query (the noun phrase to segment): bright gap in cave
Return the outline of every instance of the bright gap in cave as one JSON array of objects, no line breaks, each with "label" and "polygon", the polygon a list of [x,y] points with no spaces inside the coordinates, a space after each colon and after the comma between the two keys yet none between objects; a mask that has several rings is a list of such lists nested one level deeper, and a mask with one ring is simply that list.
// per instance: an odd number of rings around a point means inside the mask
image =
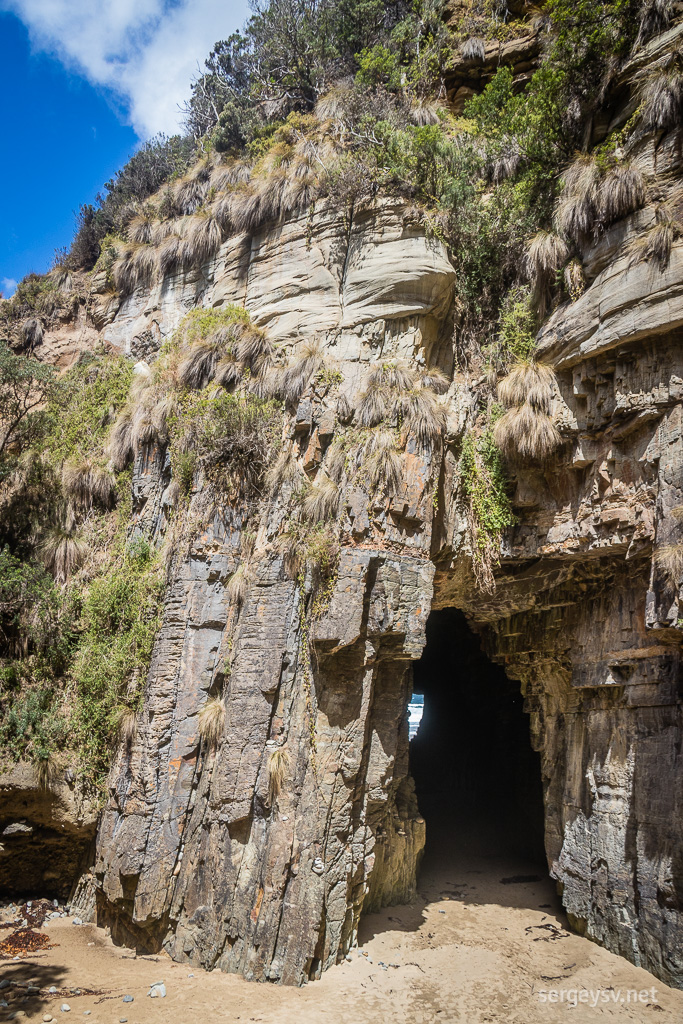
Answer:
[{"label": "bright gap in cave", "polygon": [[477,857],[506,858],[535,865],[536,872],[547,874],[543,840],[543,805],[540,758],[530,745],[529,722],[517,682],[508,679],[503,669],[489,660],[481,650],[479,638],[470,630],[463,614],[453,608],[431,612],[427,625],[427,643],[421,659],[414,665],[414,695],[424,694],[424,710],[420,726],[410,744],[411,773],[415,780],[419,806],[426,823],[425,861],[463,853]]}]

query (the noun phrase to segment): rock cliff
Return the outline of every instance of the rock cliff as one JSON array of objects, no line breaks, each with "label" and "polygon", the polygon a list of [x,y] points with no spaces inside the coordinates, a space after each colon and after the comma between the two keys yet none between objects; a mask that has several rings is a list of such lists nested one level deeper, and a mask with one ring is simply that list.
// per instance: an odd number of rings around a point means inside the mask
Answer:
[{"label": "rock cliff", "polygon": [[[650,185],[649,202],[588,241],[583,248],[584,294],[557,306],[538,337],[538,356],[554,370],[552,412],[562,443],[550,460],[509,463],[514,523],[502,535],[492,586],[479,588],[460,459],[489,380],[453,365],[453,270],[446,248],[421,214],[405,200],[380,198],[343,212],[330,201],[224,241],[216,256],[194,271],[174,273],[121,299],[96,277],[89,312],[104,345],[150,365],[190,309],[244,307],[284,358],[314,340],[335,379],[312,373],[284,416],[283,447],[309,481],[329,477],[333,438],[347,435],[374,368],[400,360],[416,373],[439,367],[453,382],[434,404],[443,416],[443,444],[406,430],[400,458],[401,485],[389,495],[374,491],[357,475],[341,473],[335,527],[341,551],[322,601],[306,565],[292,572],[280,543],[291,485],[249,501],[206,502],[206,478],[196,473],[182,530],[173,515],[171,458],[166,444],[154,438],[138,448],[133,475],[133,531],[171,548],[164,611],[135,733],[119,748],[99,822],[95,857],[78,897],[118,940],[255,979],[301,984],[341,958],[354,941],[362,911],[411,898],[426,834],[409,773],[407,708],[413,661],[421,656],[430,609],[462,610],[487,652],[523,690],[534,748],[541,753],[547,859],[574,927],[676,986],[683,986],[683,786],[680,581],[658,553],[679,543],[683,482],[680,409],[683,396],[683,242],[674,239],[667,265],[634,257],[631,242],[654,225],[662,203],[683,220],[680,131],[643,134],[630,157]],[[201,711],[217,695],[225,705],[217,745],[201,740]],[[239,569],[246,584],[238,596],[232,583]]]}]

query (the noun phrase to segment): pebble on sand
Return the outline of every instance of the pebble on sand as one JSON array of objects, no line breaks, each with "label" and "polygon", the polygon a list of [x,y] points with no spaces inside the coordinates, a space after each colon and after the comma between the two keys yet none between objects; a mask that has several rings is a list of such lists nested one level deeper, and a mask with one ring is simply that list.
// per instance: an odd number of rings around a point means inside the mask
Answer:
[{"label": "pebble on sand", "polygon": [[158,982],[152,984],[148,993],[151,998],[164,998],[166,995],[166,990],[165,986],[163,982]]},{"label": "pebble on sand", "polygon": [[126,1003],[131,1003],[134,1001],[134,997],[131,995],[124,995],[122,1002]]},{"label": "pebble on sand", "polygon": [[63,1003],[60,1008],[62,1012],[69,1012],[71,1009],[70,1005],[67,1003]]}]

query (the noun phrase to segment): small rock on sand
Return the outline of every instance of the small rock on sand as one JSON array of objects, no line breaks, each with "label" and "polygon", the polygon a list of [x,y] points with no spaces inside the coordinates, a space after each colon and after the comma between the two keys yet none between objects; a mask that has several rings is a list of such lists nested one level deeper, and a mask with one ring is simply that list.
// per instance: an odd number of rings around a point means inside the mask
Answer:
[{"label": "small rock on sand", "polygon": [[71,1009],[70,1005],[67,1003],[63,1003],[60,1008],[62,1012],[69,1012]]}]

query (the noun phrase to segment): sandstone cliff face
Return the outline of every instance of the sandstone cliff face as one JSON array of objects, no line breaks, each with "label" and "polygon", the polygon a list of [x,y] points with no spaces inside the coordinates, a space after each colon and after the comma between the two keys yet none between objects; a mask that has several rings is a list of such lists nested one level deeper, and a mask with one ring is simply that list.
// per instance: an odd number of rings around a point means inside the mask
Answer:
[{"label": "sandstone cliff face", "polygon": [[[458,462],[462,435],[472,421],[477,383],[458,376],[444,400],[450,418],[443,453],[410,443],[404,458],[404,493],[380,503],[358,488],[343,495],[340,568],[324,615],[306,617],[306,581],[289,575],[274,541],[284,512],[280,501],[205,513],[199,485],[190,510],[198,527],[189,548],[177,551],[136,738],[119,753],[99,826],[95,866],[84,900],[95,895],[97,916],[122,940],[253,978],[299,984],[337,960],[353,941],[362,910],[411,896],[425,833],[408,773],[407,702],[430,608],[462,609],[488,651],[523,688],[534,747],[542,754],[548,864],[575,927],[677,986],[683,985],[683,789],[679,595],[652,555],[681,530],[669,513],[682,502],[680,417],[683,390],[681,266],[683,247],[676,243],[667,269],[632,260],[623,248],[655,215],[649,207],[611,228],[583,256],[590,284],[580,299],[556,310],[540,337],[541,355],[558,373],[553,411],[565,441],[553,463],[512,467],[517,525],[504,535],[494,594],[482,595],[474,581]],[[95,296],[93,310],[107,345],[149,361],[190,307],[241,303],[283,348],[316,336],[343,371],[340,390],[353,404],[371,362],[395,356],[452,370],[450,312],[453,272],[440,241],[429,237],[419,217],[399,202],[385,200],[348,218],[325,206],[249,237],[231,238],[200,275],[168,279],[152,292],[137,292],[118,306]],[[167,533],[170,463],[164,449],[150,446],[135,463],[135,528],[159,540]],[[335,427],[335,403],[313,383],[287,421],[286,432],[309,475],[318,468]],[[637,158],[671,205],[679,205],[680,142],[666,136],[644,142]],[[210,695],[225,692],[224,736],[215,751],[200,743],[198,714]],[[246,598],[237,606],[227,584],[242,558],[240,542],[247,514],[256,537]],[[276,798],[269,787],[269,755],[284,746],[288,753],[285,782]]]}]

